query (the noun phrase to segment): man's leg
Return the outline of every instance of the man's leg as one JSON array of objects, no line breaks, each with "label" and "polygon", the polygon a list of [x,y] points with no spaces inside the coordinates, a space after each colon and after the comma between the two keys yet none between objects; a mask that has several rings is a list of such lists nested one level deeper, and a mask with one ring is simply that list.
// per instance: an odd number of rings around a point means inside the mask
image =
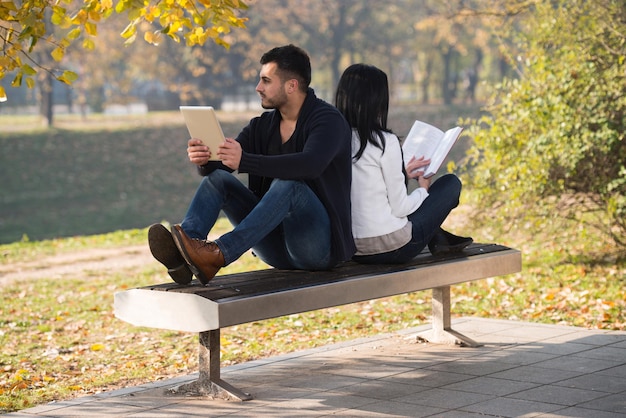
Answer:
[{"label": "man's leg", "polygon": [[[197,238],[196,243],[204,242],[208,233],[215,223],[222,209],[226,212],[231,222],[235,225],[246,216],[258,201],[258,198],[233,175],[223,170],[218,170],[203,178],[190,205],[186,216],[183,221],[184,228],[182,232],[187,237]],[[180,239],[168,231],[160,224],[155,224],[150,227],[148,235],[150,249],[155,258],[166,266],[170,275],[175,282],[182,284],[190,283],[192,272],[205,284],[211,279],[189,263],[188,255],[179,244]],[[215,255],[217,259],[212,268],[217,272],[224,264],[218,249]]]},{"label": "man's leg", "polygon": [[317,197],[304,182],[275,179],[269,190],[247,216],[230,232],[215,241],[223,253],[226,264],[235,260],[250,248],[265,262],[277,268],[286,269],[328,269],[335,264],[331,258],[331,239],[330,222],[327,212]]},{"label": "man's leg", "polygon": [[209,232],[216,222],[221,210],[225,212],[231,223],[236,226],[248,215],[258,202],[258,198],[243,184],[233,175],[223,170],[217,170],[203,178],[189,207],[186,215],[181,224],[183,231],[191,238],[206,239]]},{"label": "man's leg", "polygon": [[[172,230],[174,241],[196,276],[205,284],[212,279],[220,268],[234,261],[251,248],[267,263],[280,269],[307,269],[318,270],[331,268],[336,264],[331,258],[331,241],[330,222],[325,209],[305,182],[275,179],[266,194],[250,212],[232,231],[222,236],[214,242],[208,242],[203,239],[191,239],[180,225],[175,225]],[[220,199],[206,196],[202,199],[195,199],[194,209],[216,207]],[[201,212],[196,212],[194,216],[198,219],[196,226],[201,222],[200,217]],[[229,206],[222,202],[225,208]],[[191,215],[187,219],[194,219]]]}]

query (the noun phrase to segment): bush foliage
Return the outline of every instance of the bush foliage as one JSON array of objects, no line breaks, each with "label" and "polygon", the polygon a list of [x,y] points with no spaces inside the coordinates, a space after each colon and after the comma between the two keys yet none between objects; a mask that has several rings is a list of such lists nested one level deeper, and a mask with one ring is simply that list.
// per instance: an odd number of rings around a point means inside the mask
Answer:
[{"label": "bush foliage", "polygon": [[523,21],[524,29],[516,33],[516,52],[508,52],[518,71],[519,78],[506,80],[497,87],[488,106],[488,115],[477,121],[471,129],[475,142],[470,154],[469,173],[465,182],[476,191],[482,206],[497,207],[499,214],[513,225],[522,225],[539,230],[547,225],[546,219],[565,218],[583,225],[598,228],[622,247],[626,245],[626,5],[623,1],[601,0],[592,3],[581,0],[566,1],[540,1]]}]

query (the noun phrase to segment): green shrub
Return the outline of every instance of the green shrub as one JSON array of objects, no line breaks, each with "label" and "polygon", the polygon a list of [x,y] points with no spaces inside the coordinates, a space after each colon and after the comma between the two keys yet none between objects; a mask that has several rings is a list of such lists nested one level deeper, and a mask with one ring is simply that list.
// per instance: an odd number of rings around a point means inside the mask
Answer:
[{"label": "green shrub", "polygon": [[536,231],[546,227],[550,219],[563,218],[590,227],[597,228],[622,247],[626,245],[626,4],[622,1],[602,0],[595,2],[576,0],[557,2],[549,1],[539,2],[535,10],[524,19],[524,29],[517,33],[517,56],[510,56],[518,68],[519,78],[506,80],[498,86],[487,109],[490,114],[475,122],[471,130],[475,143],[471,153],[465,183],[476,192],[482,207],[496,208],[498,216],[515,226],[525,225]]}]

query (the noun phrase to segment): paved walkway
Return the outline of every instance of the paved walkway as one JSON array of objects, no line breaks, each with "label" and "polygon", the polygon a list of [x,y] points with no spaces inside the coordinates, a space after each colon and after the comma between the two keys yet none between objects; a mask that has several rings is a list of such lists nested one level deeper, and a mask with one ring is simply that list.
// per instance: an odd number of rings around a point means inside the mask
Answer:
[{"label": "paved walkway", "polygon": [[194,380],[197,374],[72,400],[48,404],[6,415],[12,417],[325,417],[474,417],[484,416],[521,417],[587,417],[591,418],[626,417],[626,332],[589,330],[579,328],[473,318],[453,320],[453,328],[484,344],[478,348],[449,347],[416,342],[415,334],[429,327],[421,327],[402,332],[342,343],[224,368],[221,377],[236,387],[252,394],[255,399],[244,402],[213,401],[205,398],[168,395],[167,389]]}]

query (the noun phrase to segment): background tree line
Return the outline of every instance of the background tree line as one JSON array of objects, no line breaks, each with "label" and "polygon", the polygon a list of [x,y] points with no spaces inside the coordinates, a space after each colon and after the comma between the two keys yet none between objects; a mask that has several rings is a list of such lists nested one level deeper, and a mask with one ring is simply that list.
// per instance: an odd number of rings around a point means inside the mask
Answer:
[{"label": "background tree line", "polygon": [[[219,108],[225,95],[237,94],[254,96],[253,87],[256,83],[260,55],[273,46],[288,43],[300,44],[311,54],[314,67],[314,86],[328,99],[344,67],[350,63],[360,61],[372,63],[387,71],[396,88],[397,98],[408,97],[427,103],[435,101],[451,104],[456,98],[474,102],[480,79],[500,80],[509,68],[500,52],[501,41],[492,35],[492,20],[469,12],[462,0],[443,2],[435,0],[393,0],[382,2],[355,0],[321,0],[313,2],[301,0],[252,0],[244,14],[248,19],[245,29],[236,29],[223,37],[230,48],[211,42],[186,48],[170,38],[164,36],[157,46],[144,42],[135,42],[126,46],[120,35],[128,21],[122,16],[111,16],[106,23],[99,25],[92,52],[77,48],[68,51],[61,63],[56,63],[44,53],[35,49],[35,57],[45,66],[63,66],[78,74],[78,80],[70,86],[55,82],[53,95],[50,85],[54,81],[48,72],[40,71],[38,83],[35,90],[8,91],[10,100],[1,107],[9,107],[37,103],[43,116],[53,123],[52,104],[65,104],[75,111],[101,111],[106,104],[123,104],[133,101],[147,102],[149,110],[176,109],[179,104],[210,104]],[[489,7],[491,16],[508,14],[499,2]]]}]

